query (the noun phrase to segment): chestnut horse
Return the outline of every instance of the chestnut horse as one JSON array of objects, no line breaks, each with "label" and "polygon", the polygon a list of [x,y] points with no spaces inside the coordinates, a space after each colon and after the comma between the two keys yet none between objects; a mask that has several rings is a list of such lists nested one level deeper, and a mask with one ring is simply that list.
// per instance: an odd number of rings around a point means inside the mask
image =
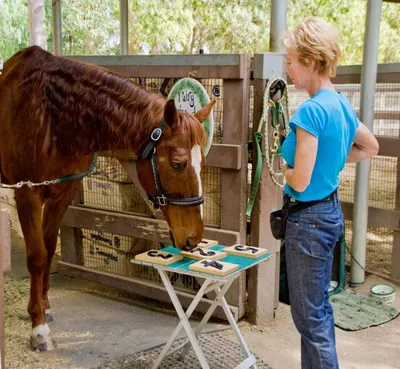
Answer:
[{"label": "chestnut horse", "polygon": [[[204,160],[202,145],[205,135],[201,124],[211,112],[214,100],[194,115],[177,111],[173,100],[168,101],[160,95],[148,92],[127,79],[99,67],[54,56],[34,45],[19,52],[5,62],[3,73],[0,77],[0,171],[2,184],[15,184],[21,181],[29,181],[37,183],[87,171],[96,153],[101,151],[130,150],[138,155],[137,169],[140,182],[154,205],[160,207],[168,223],[174,245],[179,248],[190,250],[201,241],[204,230],[200,173]],[[46,310],[50,307],[48,298],[50,265],[55,251],[58,232],[64,214],[79,188],[81,179],[74,179],[56,184],[33,186],[25,186],[15,189],[15,199],[26,246],[27,264],[31,279],[30,299],[28,309],[32,321],[31,346],[38,351],[49,351],[55,347],[46,320],[52,317]]]}]

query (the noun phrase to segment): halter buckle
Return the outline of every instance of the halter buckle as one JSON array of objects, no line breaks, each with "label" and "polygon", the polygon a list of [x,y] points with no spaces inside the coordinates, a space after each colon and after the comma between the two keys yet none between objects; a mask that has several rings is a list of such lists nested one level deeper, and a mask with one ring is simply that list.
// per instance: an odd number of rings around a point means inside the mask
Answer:
[{"label": "halter buckle", "polygon": [[154,129],[151,134],[151,140],[157,142],[160,138],[162,134],[162,129],[158,127]]},{"label": "halter buckle", "polygon": [[167,204],[167,198],[162,194],[159,196],[158,196],[155,198],[158,205],[159,206],[166,206]]}]

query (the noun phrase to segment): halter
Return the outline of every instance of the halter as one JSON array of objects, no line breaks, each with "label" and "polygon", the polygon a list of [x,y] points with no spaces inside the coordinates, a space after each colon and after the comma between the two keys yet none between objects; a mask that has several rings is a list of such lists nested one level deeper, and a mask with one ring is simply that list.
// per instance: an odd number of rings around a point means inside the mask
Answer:
[{"label": "halter", "polygon": [[197,206],[203,204],[204,198],[202,195],[197,197],[189,198],[168,198],[162,188],[159,174],[158,169],[158,165],[156,153],[156,146],[163,133],[163,129],[165,125],[165,121],[162,119],[158,126],[152,132],[150,136],[150,140],[146,147],[141,155],[141,159],[149,159],[151,164],[152,171],[157,194],[158,195],[154,196],[147,194],[149,200],[152,204],[155,209],[159,209],[161,206],[172,205],[188,207],[193,206]]}]

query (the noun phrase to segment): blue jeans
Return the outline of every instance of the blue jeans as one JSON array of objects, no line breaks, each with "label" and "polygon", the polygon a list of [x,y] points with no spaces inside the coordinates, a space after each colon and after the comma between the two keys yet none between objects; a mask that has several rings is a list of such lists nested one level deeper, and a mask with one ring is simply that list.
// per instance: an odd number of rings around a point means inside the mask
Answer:
[{"label": "blue jeans", "polygon": [[333,258],[333,250],[343,230],[343,216],[337,195],[336,193],[308,208],[289,216],[287,223],[285,236],[286,260],[291,311],[295,325],[301,336],[301,369],[339,369],[336,349],[333,312],[329,300],[328,291],[331,279]]}]

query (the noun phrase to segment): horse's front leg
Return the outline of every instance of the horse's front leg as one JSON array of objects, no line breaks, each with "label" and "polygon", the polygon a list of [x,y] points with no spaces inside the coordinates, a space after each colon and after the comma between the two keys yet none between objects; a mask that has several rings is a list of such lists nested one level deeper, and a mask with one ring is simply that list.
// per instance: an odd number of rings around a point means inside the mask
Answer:
[{"label": "horse's front leg", "polygon": [[43,278],[46,268],[48,259],[43,237],[41,215],[43,202],[39,194],[30,188],[22,188],[15,191],[15,197],[17,205],[18,214],[25,240],[27,259],[27,265],[31,278],[30,297],[28,307],[28,311],[32,321],[31,344],[34,349],[40,351],[48,351],[53,350],[55,346],[51,336],[51,333],[45,319],[45,308],[43,300]]},{"label": "horse's front leg", "polygon": [[55,252],[60,225],[63,217],[69,205],[75,196],[79,187],[79,181],[67,185],[61,196],[54,199],[48,199],[45,203],[43,213],[43,230],[45,246],[47,251],[47,263],[43,278],[43,300],[46,311],[45,314],[47,322],[52,322],[53,317],[50,311],[50,305],[48,297],[48,292],[50,287],[49,278],[53,256]]}]

